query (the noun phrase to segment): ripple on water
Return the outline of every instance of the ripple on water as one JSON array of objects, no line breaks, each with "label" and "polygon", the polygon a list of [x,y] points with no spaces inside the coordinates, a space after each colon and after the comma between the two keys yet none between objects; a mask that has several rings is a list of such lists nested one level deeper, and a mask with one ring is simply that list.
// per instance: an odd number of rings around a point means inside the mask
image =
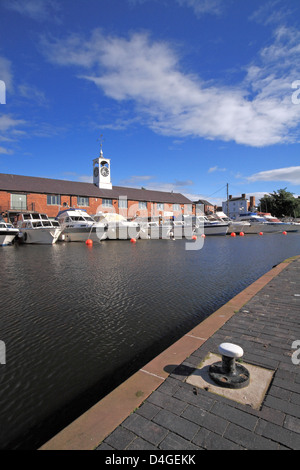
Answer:
[{"label": "ripple on water", "polygon": [[94,245],[91,250],[81,243],[57,244],[53,246],[16,246],[0,251],[0,260],[2,268],[1,292],[0,339],[6,343],[6,365],[1,367],[0,384],[1,416],[0,448],[10,447],[15,439],[20,447],[35,448],[40,445],[69,420],[74,419],[83,406],[89,406],[115,385],[115,375],[125,378],[205,318],[273,266],[286,258],[300,253],[300,234],[291,234],[283,239],[278,234],[261,237],[206,237],[202,251],[185,251],[185,240],[139,241],[134,246],[128,242],[109,241]]}]

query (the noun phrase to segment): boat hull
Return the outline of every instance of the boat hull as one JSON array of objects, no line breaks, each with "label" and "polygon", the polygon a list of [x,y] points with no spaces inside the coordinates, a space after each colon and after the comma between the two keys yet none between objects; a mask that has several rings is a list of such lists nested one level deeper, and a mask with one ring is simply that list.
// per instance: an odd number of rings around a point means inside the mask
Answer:
[{"label": "boat hull", "polygon": [[126,240],[134,238],[136,239],[140,238],[140,227],[138,226],[133,226],[121,225],[111,224],[113,225],[108,225],[107,232],[107,238],[113,240]]},{"label": "boat hull", "polygon": [[44,227],[42,228],[32,228],[34,229],[27,228],[23,230],[20,230],[19,239],[20,243],[31,244],[39,244],[52,245],[56,243],[61,233],[61,229],[57,229],[49,227],[49,229]]},{"label": "boat hull", "polygon": [[268,223],[257,223],[251,224],[250,222],[250,226],[244,227],[246,228],[242,231],[246,234],[257,234],[261,232],[264,233],[281,233],[284,231],[288,232],[291,231],[297,231],[291,227],[288,223],[287,226],[284,224],[271,223],[267,222]]},{"label": "boat hull", "polygon": [[236,233],[242,233],[240,232],[246,233],[247,228],[251,225],[249,223],[237,222],[230,222],[228,226],[228,230],[227,234]]},{"label": "boat hull", "polygon": [[17,230],[10,231],[2,230],[0,232],[0,246],[6,246],[11,245],[18,234],[20,232]]},{"label": "boat hull", "polygon": [[85,226],[87,227],[69,227],[64,229],[59,238],[61,241],[72,242],[85,242],[88,238],[95,242],[99,242],[107,238],[107,231],[106,227],[102,226],[95,226],[91,227]]},{"label": "boat hull", "polygon": [[141,239],[152,239],[150,240],[161,239],[182,238],[183,238],[182,232],[182,228],[179,229],[181,230],[174,230],[174,227],[167,225],[166,226],[162,225],[152,225],[154,226],[149,226],[141,227],[141,229],[139,235]]},{"label": "boat hull", "polygon": [[224,236],[227,234],[228,230],[228,224],[205,224],[203,225],[197,226],[195,229],[195,235],[200,235],[204,234],[206,236]]}]

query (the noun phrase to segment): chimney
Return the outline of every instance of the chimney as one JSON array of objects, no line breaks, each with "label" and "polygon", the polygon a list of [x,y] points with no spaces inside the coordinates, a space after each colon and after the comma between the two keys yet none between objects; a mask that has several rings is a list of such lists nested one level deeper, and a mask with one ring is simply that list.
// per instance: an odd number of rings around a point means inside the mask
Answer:
[{"label": "chimney", "polygon": [[250,196],[250,207],[255,207],[255,196]]},{"label": "chimney", "polygon": [[232,195],[229,195],[229,199],[232,199]]},{"label": "chimney", "polygon": [[246,194],[242,194],[242,198],[245,199],[246,199]]}]

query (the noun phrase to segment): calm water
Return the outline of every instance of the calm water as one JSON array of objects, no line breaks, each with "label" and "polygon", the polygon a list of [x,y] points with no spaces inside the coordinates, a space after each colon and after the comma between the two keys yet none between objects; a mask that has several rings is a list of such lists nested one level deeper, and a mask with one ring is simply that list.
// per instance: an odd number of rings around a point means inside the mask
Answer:
[{"label": "calm water", "polygon": [[121,382],[263,274],[275,265],[288,257],[300,254],[300,233],[291,233],[286,236],[281,234],[253,235],[242,237],[206,237],[203,249],[196,251],[185,251],[186,240],[140,240],[134,245],[127,241],[106,241],[89,248],[83,243],[57,244],[53,246],[14,246],[0,248],[1,275],[0,292],[1,299],[0,340],[6,344],[6,364],[0,365],[0,448],[37,448]]}]

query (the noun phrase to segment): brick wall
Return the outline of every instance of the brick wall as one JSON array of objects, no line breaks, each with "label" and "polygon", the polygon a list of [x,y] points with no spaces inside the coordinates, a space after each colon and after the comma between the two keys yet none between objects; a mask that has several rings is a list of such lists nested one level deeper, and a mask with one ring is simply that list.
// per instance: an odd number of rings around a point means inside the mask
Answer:
[{"label": "brick wall", "polygon": [[[165,212],[174,213],[175,217],[176,217],[182,214],[184,209],[184,205],[180,205],[180,211],[173,211],[173,205],[165,203],[163,212],[162,210],[157,208],[157,203],[147,202],[147,209],[140,209],[138,201],[127,201],[128,205],[128,209],[119,209],[118,204],[119,200],[113,200],[112,203],[113,203],[112,207],[102,207],[102,198],[89,198],[89,206],[77,206],[77,196],[71,196],[61,195],[61,205],[47,205],[47,194],[27,193],[27,210],[33,210],[37,212],[44,213],[51,217],[56,217],[59,211],[69,207],[77,207],[86,210],[88,214],[93,215],[99,211],[108,212],[114,211],[123,215],[126,217],[133,218],[137,216],[143,217],[160,216]],[[11,196],[9,192],[4,191],[0,191],[0,213],[10,209],[11,209]]]}]

